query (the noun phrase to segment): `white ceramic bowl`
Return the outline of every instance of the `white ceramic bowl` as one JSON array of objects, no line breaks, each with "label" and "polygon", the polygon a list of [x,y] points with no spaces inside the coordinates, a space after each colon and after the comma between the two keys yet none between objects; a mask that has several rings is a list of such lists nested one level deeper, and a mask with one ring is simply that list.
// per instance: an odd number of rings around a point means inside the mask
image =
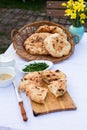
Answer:
[{"label": "white ceramic bowl", "polygon": [[13,66],[11,67],[15,66],[15,61],[14,56],[11,52],[11,54],[0,54],[0,67],[4,67]]},{"label": "white ceramic bowl", "polygon": [[16,73],[14,68],[12,67],[0,67],[0,76],[3,74],[10,74],[12,77],[10,79],[6,79],[2,80],[0,78],[0,87],[5,87],[10,86],[15,77]]},{"label": "white ceramic bowl", "polygon": [[45,63],[49,66],[44,70],[49,70],[53,65],[54,64],[50,61],[46,60],[36,60],[28,62],[27,62],[20,66],[19,68],[20,72],[25,73],[30,73],[28,72],[24,72],[23,69],[27,66],[25,65],[29,65],[35,63]]}]

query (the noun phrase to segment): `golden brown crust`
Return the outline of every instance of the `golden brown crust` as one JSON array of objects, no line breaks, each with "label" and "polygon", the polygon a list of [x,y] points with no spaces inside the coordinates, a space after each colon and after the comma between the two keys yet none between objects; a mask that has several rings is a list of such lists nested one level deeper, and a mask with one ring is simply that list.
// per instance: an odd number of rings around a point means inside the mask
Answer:
[{"label": "golden brown crust", "polygon": [[46,97],[48,90],[48,89],[40,87],[38,87],[34,84],[30,84],[27,88],[26,90],[26,94],[29,98],[30,97],[31,100],[38,103],[44,103],[44,101]]},{"label": "golden brown crust", "polygon": [[35,55],[35,54],[44,55],[49,55],[49,54],[44,45],[44,39],[51,34],[48,33],[35,33],[33,34],[25,40],[24,45],[25,48],[28,53]]},{"label": "golden brown crust", "polygon": [[[59,70],[44,70],[46,71],[38,72],[31,72],[25,75],[21,81],[19,86],[19,90],[21,91],[25,91],[27,96],[32,100],[38,103],[44,103],[45,99],[47,95],[48,89],[46,88],[45,88],[47,86],[48,87],[52,94],[53,93],[55,96],[56,97],[64,95],[65,91],[66,93],[66,75],[62,72]],[[45,85],[47,85],[45,86],[44,88],[44,84]]]},{"label": "golden brown crust", "polygon": [[34,84],[39,87],[41,87],[43,85],[43,81],[41,76],[39,72],[30,72],[24,76],[19,85],[19,91],[26,91],[27,86],[30,84]]},{"label": "golden brown crust", "polygon": [[62,28],[61,28],[57,26],[54,26],[50,25],[52,26],[44,25],[42,26],[40,26],[36,31],[36,33],[47,32],[52,34],[57,33],[65,39],[67,39],[67,35]]},{"label": "golden brown crust", "polygon": [[69,54],[69,53],[71,49],[71,44],[65,39],[58,34],[56,33],[54,34],[52,34],[46,38],[45,37],[44,43],[45,47],[51,56],[52,55],[54,57],[61,57]]},{"label": "golden brown crust", "polygon": [[50,82],[59,80],[63,80],[64,79],[65,80],[66,79],[66,75],[62,72],[59,70],[54,70],[56,71],[52,70],[45,70],[41,72],[42,79],[48,84],[50,84]]},{"label": "golden brown crust", "polygon": [[44,26],[40,26],[36,31],[36,33],[39,33],[46,32],[50,33],[50,29],[48,25],[42,25]]},{"label": "golden brown crust", "polygon": [[48,86],[49,90],[53,93],[55,97],[58,97],[64,95],[64,94],[66,91],[66,80],[59,80],[55,81],[50,82],[50,84]]},{"label": "golden brown crust", "polygon": [[19,85],[18,90],[21,91],[25,91],[26,88],[29,83],[29,80],[24,80],[22,79]]},{"label": "golden brown crust", "polygon": [[53,71],[55,70],[46,70],[42,72],[41,73],[43,79],[48,85],[49,90],[53,93],[55,97],[58,97],[64,95],[64,94],[66,91],[67,82],[66,79],[66,75],[62,72],[59,70]]}]

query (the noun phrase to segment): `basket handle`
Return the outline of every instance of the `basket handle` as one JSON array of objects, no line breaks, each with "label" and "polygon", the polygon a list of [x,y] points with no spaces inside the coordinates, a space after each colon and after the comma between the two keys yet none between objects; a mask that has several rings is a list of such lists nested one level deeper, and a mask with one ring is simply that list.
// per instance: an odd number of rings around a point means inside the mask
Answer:
[{"label": "basket handle", "polygon": [[75,44],[78,44],[80,40],[79,36],[77,35],[73,35],[73,37]]},{"label": "basket handle", "polygon": [[13,40],[15,35],[19,32],[18,31],[17,29],[13,29],[11,32],[11,39]]}]

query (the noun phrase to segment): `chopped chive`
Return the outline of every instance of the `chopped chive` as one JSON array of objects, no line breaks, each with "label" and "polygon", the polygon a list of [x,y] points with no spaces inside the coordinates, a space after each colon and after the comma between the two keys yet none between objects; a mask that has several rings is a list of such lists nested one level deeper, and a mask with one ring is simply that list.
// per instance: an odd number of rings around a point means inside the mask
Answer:
[{"label": "chopped chive", "polygon": [[22,70],[25,72],[29,72],[40,71],[44,70],[50,66],[45,63],[37,63],[35,62],[29,65],[25,65],[27,66]]}]

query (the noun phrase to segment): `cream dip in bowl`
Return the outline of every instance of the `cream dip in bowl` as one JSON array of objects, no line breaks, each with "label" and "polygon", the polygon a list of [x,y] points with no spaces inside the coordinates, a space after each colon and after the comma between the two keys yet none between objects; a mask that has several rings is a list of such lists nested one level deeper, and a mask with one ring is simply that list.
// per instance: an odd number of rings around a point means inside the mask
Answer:
[{"label": "cream dip in bowl", "polygon": [[0,87],[5,87],[10,86],[16,75],[15,69],[12,67],[0,67]]}]

